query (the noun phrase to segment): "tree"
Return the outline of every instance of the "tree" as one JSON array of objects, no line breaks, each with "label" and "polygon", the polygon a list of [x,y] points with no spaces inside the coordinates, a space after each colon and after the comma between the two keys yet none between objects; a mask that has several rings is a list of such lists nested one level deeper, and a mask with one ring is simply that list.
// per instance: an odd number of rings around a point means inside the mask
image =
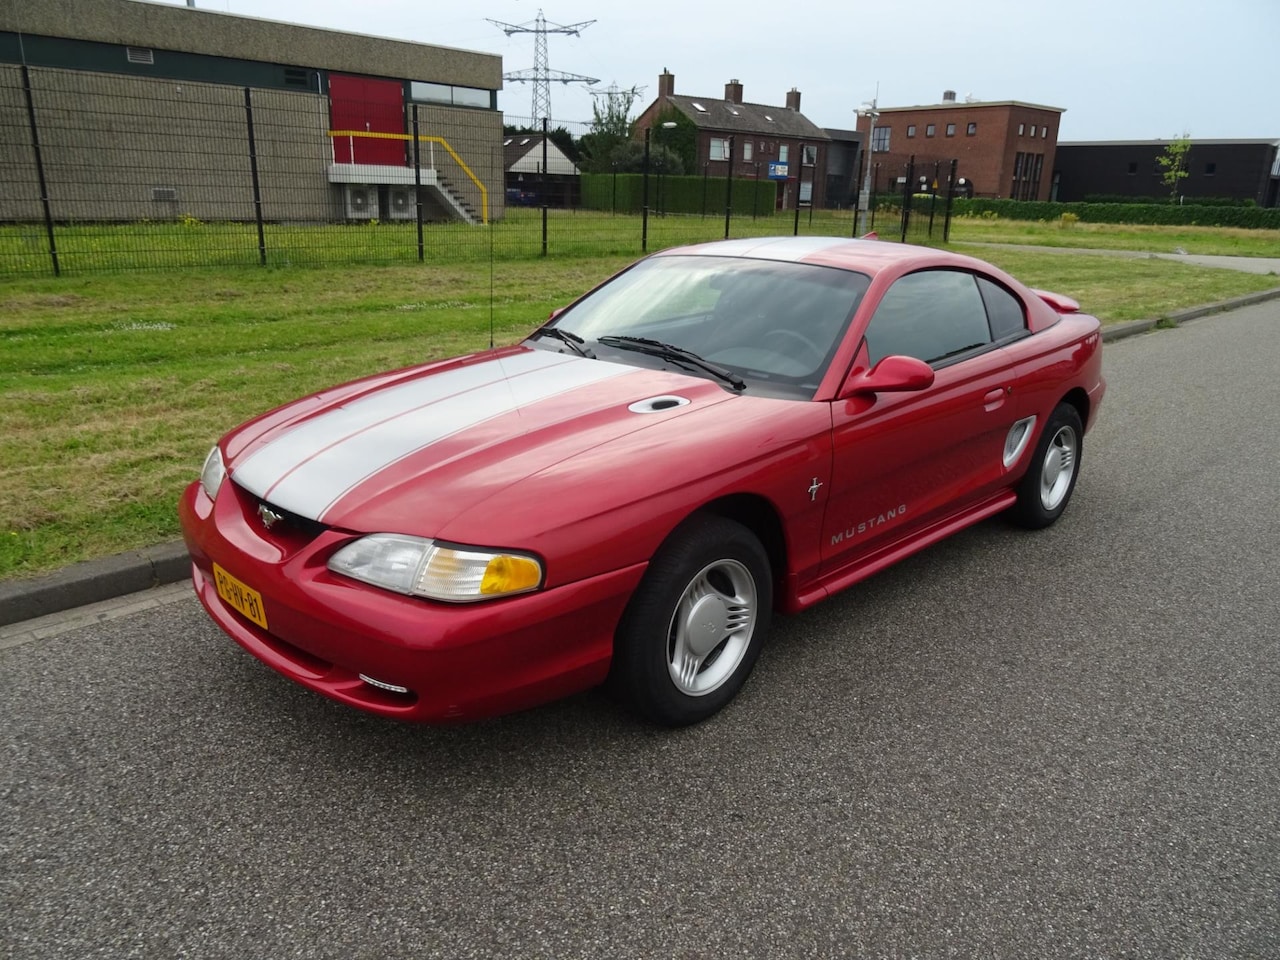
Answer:
[{"label": "tree", "polygon": [[[697,167],[697,127],[692,121],[677,109],[668,106],[660,112],[655,122],[654,133],[655,142],[660,142],[663,149],[674,153],[679,157],[680,170],[666,170],[677,174],[696,171]],[[675,127],[665,127],[669,123],[674,123]]]},{"label": "tree", "polygon": [[583,136],[578,143],[582,158],[581,168],[590,172],[609,172],[620,157],[616,156],[632,138],[634,131],[634,122],[628,117],[640,93],[636,87],[621,91],[615,84],[594,99],[591,131]]},{"label": "tree", "polygon": [[1156,160],[1162,172],[1161,177],[1163,183],[1169,189],[1171,202],[1177,203],[1180,190],[1181,181],[1189,176],[1187,168],[1187,157],[1191,144],[1189,133],[1184,132],[1181,137],[1171,140]]}]

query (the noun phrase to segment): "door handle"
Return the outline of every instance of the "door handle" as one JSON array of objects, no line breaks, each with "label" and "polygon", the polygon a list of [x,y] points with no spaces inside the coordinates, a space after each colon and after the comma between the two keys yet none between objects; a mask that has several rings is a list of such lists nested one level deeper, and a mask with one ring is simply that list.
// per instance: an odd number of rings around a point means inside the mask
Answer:
[{"label": "door handle", "polygon": [[1003,403],[1005,399],[1012,391],[1012,387],[1000,387],[989,390],[984,396],[983,401],[985,409],[989,411],[996,409]]}]

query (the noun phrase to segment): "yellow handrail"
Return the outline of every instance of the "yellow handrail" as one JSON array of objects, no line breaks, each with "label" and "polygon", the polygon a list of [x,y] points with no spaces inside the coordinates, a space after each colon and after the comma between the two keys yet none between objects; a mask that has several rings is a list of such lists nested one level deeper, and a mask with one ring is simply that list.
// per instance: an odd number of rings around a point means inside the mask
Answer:
[{"label": "yellow handrail", "polygon": [[[453,159],[470,179],[480,190],[482,202],[482,222],[488,224],[489,204],[487,188],[444,138],[436,136],[421,136],[417,139],[422,142],[440,143]],[[327,135],[331,138],[338,137],[384,139],[410,141],[414,139],[413,135],[384,132],[341,130],[330,130]]]}]

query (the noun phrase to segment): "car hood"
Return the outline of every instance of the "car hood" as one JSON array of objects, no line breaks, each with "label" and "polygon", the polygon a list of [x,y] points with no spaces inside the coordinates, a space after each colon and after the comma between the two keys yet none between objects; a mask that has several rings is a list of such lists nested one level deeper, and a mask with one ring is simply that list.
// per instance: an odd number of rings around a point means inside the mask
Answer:
[{"label": "car hood", "polygon": [[[235,483],[277,508],[330,525],[358,532],[392,531],[425,536],[442,536],[450,521],[535,474],[580,460],[599,470],[599,448],[645,433],[644,450],[661,449],[664,433],[674,436],[689,419],[721,404],[740,399],[716,383],[696,377],[518,346],[374,378],[301,400],[249,424],[227,438],[228,470]],[[649,413],[647,401],[671,394],[680,402]]]}]

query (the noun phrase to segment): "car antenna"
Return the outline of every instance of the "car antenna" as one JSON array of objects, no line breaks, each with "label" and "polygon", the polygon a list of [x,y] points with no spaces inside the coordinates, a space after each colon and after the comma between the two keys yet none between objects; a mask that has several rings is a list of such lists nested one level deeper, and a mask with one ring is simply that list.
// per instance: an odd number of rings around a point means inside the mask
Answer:
[{"label": "car antenna", "polygon": [[493,350],[494,344],[494,228],[492,221],[487,224],[489,235],[490,299],[489,310],[489,348]]}]

